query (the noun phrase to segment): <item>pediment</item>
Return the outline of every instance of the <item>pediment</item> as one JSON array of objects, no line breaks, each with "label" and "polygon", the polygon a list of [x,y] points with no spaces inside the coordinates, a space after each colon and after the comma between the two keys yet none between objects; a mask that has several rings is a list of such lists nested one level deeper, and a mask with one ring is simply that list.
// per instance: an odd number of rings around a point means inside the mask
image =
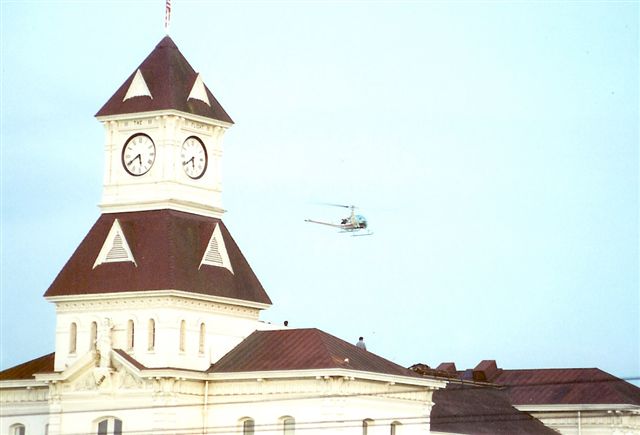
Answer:
[{"label": "pediment", "polygon": [[233,270],[223,237],[218,223],[216,224],[208,244],[207,243],[207,248],[202,258],[199,269],[204,265],[226,268],[228,270],[233,274]]},{"label": "pediment", "polygon": [[93,268],[105,263],[124,262],[130,262],[137,266],[136,262],[133,255],[118,219],[115,219],[111,228],[94,263]]},{"label": "pediment", "polygon": [[211,106],[206,90],[204,83],[200,74],[198,74],[188,97],[188,99],[196,99],[202,101],[209,106]]},{"label": "pediment", "polygon": [[87,353],[72,364],[59,373],[56,380],[59,381],[72,383],[76,382],[80,378],[81,378],[94,367],[96,366],[97,357],[97,353],[93,351]]},{"label": "pediment", "polygon": [[42,379],[56,381],[59,392],[76,392],[91,391],[104,393],[130,389],[140,390],[152,388],[151,383],[141,378],[139,369],[134,366],[126,359],[119,355],[117,351],[111,351],[108,358],[109,366],[101,366],[98,354],[92,351],[86,354],[62,372],[38,376]]},{"label": "pediment", "polygon": [[153,98],[145,80],[139,68],[136,72],[132,81],[123,100],[124,101],[128,100],[128,99],[140,96],[145,96]]}]

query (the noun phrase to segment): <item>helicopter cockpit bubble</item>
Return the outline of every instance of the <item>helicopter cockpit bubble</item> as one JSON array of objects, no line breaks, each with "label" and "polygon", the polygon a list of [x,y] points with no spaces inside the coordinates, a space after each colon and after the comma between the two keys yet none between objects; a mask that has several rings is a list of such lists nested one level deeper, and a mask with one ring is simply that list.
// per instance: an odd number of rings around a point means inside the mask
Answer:
[{"label": "helicopter cockpit bubble", "polygon": [[356,222],[357,222],[359,227],[362,228],[366,228],[367,226],[367,221],[365,217],[361,215],[356,215],[355,218]]}]

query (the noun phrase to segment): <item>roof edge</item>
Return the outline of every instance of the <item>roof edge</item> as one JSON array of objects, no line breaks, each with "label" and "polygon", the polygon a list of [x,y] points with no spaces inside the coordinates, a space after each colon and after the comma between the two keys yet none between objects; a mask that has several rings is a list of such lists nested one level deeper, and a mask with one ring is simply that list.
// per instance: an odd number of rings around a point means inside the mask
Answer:
[{"label": "roof edge", "polygon": [[404,384],[424,387],[443,388],[447,385],[447,380],[386,374],[364,371],[339,368],[330,368],[326,369],[281,370],[265,371],[231,372],[209,373],[209,377],[213,380],[244,380],[299,378],[306,378],[310,377],[318,379],[323,378],[338,377],[356,380],[364,380],[377,381],[389,384]]},{"label": "roof edge", "polygon": [[[171,210],[213,218],[221,220],[226,210],[218,207],[208,206],[194,202],[177,199],[170,199],[166,200],[151,201],[141,202],[143,201],[122,203],[123,202],[113,203],[101,202],[98,206],[103,214],[109,214],[150,211]],[[174,182],[164,182],[168,184],[174,184]]]},{"label": "roof edge", "polygon": [[174,109],[165,109],[161,110],[142,112],[134,112],[121,114],[107,115],[95,115],[95,117],[98,121],[103,122],[122,120],[127,120],[133,117],[140,118],[160,116],[176,116],[225,128],[229,128],[233,126],[234,122],[228,122],[202,116]]},{"label": "roof edge", "polygon": [[84,301],[93,300],[134,299],[142,299],[154,297],[171,297],[200,300],[227,305],[242,306],[261,310],[268,309],[273,304],[269,304],[219,296],[215,296],[181,290],[167,289],[165,290],[150,290],[123,292],[82,294],[72,295],[45,296],[45,299],[50,302],[57,303],[72,302],[80,300]]},{"label": "roof edge", "polygon": [[25,388],[36,388],[40,387],[44,388],[48,388],[49,383],[45,381],[34,379],[12,379],[10,380],[0,380],[0,389]]},{"label": "roof edge", "polygon": [[531,404],[523,405],[515,404],[511,405],[520,411],[531,413],[534,412],[550,412],[573,411],[622,411],[626,410],[633,411],[640,411],[640,405],[630,404],[604,404],[540,404],[539,405]]}]

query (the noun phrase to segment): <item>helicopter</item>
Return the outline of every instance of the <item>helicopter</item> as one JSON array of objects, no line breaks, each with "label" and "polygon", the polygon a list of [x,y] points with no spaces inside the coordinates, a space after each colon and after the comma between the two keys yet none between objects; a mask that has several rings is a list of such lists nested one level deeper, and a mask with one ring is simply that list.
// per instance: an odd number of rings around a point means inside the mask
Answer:
[{"label": "helicopter", "polygon": [[352,236],[364,236],[374,234],[368,228],[368,223],[365,217],[359,214],[355,214],[355,210],[357,207],[353,205],[327,204],[333,206],[351,209],[350,215],[341,219],[340,223],[332,223],[309,219],[305,219],[305,222],[314,223],[329,226],[340,229],[340,233],[351,233]]}]

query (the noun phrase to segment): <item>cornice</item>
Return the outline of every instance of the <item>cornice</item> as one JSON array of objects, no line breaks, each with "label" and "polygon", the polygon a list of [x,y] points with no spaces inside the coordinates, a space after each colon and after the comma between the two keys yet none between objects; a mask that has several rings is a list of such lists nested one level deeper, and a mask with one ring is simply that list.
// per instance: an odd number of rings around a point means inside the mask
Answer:
[{"label": "cornice", "polygon": [[261,303],[230,298],[193,293],[180,290],[150,290],[146,291],[121,292],[55,296],[49,296],[44,299],[56,304],[59,311],[73,311],[79,309],[90,309],[98,305],[111,304],[115,306],[138,304],[142,307],[151,307],[150,301],[158,305],[178,304],[182,303],[184,307],[192,307],[196,304],[204,302],[210,304],[207,309],[222,313],[230,313],[252,318],[257,316],[258,311],[269,308],[270,304]]},{"label": "cornice", "polygon": [[389,375],[380,373],[361,371],[342,369],[310,369],[308,370],[257,371],[253,372],[223,373],[209,373],[209,379],[217,381],[254,380],[276,379],[299,378],[330,379],[334,377],[343,378],[351,380],[365,380],[376,381],[385,383],[437,388],[445,388],[447,381],[427,378],[416,378],[407,376]]},{"label": "cornice", "polygon": [[[190,201],[174,199],[169,200],[147,201],[120,202],[112,204],[104,202],[98,205],[102,213],[116,213],[138,211],[147,211],[169,209],[210,217],[221,219],[226,210],[222,208],[212,206],[208,206],[200,203]],[[211,191],[210,189],[199,188],[203,190]],[[188,186],[191,188],[194,186]]]},{"label": "cornice", "polygon": [[569,412],[586,411],[584,412],[593,411],[630,411],[640,413],[640,406],[631,404],[612,404],[601,403],[597,404],[550,404],[528,405],[513,405],[517,410],[530,413],[537,412]]},{"label": "cornice", "polygon": [[214,119],[173,109],[168,110],[163,110],[143,112],[136,112],[123,114],[96,116],[97,120],[104,123],[111,121],[129,120],[135,118],[155,117],[162,116],[174,116],[195,121],[204,123],[210,125],[226,128],[233,126],[234,124]]},{"label": "cornice", "polygon": [[18,380],[4,380],[0,381],[0,389],[14,389],[18,388],[22,389],[24,388],[28,389],[39,388],[48,388],[48,383],[44,381],[37,379],[22,379]]}]

